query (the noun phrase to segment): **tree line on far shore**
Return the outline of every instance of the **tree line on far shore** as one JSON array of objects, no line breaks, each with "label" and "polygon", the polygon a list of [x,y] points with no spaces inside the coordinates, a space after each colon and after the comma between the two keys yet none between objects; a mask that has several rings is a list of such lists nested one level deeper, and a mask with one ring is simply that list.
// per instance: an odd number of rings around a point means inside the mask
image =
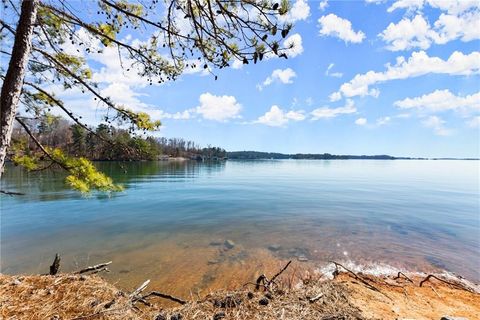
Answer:
[{"label": "tree line on far shore", "polygon": [[[95,127],[85,127],[58,116],[50,115],[36,119],[24,120],[42,145],[60,149],[69,156],[82,157],[92,160],[106,161],[110,160],[123,161],[156,160],[168,157],[182,157],[199,160],[212,159],[223,159],[227,154],[224,149],[216,147],[201,147],[193,141],[188,141],[181,138],[171,138],[147,136],[133,133],[130,130],[102,124]],[[13,131],[12,139],[13,143],[13,150],[27,154],[38,152],[38,146],[21,126],[16,126]]]}]

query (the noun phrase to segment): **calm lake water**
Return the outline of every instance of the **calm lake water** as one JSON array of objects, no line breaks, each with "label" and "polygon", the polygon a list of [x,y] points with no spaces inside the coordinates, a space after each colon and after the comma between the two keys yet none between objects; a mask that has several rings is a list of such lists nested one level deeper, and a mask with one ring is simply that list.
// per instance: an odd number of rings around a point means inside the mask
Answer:
[{"label": "calm lake water", "polygon": [[[105,261],[113,260],[111,271],[106,277],[126,288],[136,287],[147,278],[152,279],[152,286],[179,294],[241,284],[266,270],[275,270],[287,260],[294,259],[297,266],[320,267],[330,260],[351,261],[360,264],[384,264],[412,271],[452,271],[475,281],[480,280],[480,240],[479,161],[369,161],[365,160],[327,161],[286,160],[282,161],[229,161],[222,163],[169,162],[97,163],[98,167],[126,187],[125,192],[110,195],[94,194],[87,197],[64,187],[62,172],[29,173],[8,164],[1,189],[22,192],[25,196],[1,196],[1,269],[2,273],[47,272],[56,251],[62,255],[62,271],[68,271]],[[221,244],[228,239],[236,244],[229,251]]]}]

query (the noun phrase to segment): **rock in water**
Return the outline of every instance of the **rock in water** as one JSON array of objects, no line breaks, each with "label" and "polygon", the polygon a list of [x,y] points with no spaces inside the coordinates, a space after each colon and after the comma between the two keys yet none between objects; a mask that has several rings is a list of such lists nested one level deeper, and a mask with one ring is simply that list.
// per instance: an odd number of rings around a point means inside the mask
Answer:
[{"label": "rock in water", "polygon": [[299,255],[297,259],[298,259],[298,261],[302,262],[306,262],[310,260],[304,255]]},{"label": "rock in water", "polygon": [[225,247],[228,249],[233,249],[235,247],[235,243],[231,240],[226,240],[224,243]]},{"label": "rock in water", "polygon": [[282,247],[281,246],[277,244],[272,244],[274,245],[271,245],[267,248],[271,251],[276,252],[282,249]]}]

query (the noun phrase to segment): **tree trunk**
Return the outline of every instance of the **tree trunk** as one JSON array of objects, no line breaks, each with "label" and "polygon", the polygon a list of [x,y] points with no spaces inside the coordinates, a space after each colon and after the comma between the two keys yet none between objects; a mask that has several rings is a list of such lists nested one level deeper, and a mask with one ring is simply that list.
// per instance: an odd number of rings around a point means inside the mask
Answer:
[{"label": "tree trunk", "polygon": [[12,53],[7,72],[2,86],[0,100],[0,131],[1,135],[0,142],[0,179],[2,174],[7,150],[10,143],[16,113],[23,84],[26,68],[32,45],[32,36],[37,13],[37,9],[39,0],[24,0],[22,3],[20,17],[16,31]]}]

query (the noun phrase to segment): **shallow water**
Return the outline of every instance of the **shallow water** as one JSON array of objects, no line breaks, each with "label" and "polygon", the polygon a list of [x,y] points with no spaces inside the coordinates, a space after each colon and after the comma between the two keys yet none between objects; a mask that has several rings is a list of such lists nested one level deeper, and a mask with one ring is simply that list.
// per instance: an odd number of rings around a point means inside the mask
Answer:
[{"label": "shallow water", "polygon": [[[46,272],[56,252],[61,253],[63,270],[67,271],[113,259],[112,272],[106,276],[124,287],[133,288],[147,278],[152,279],[152,285],[181,294],[223,287],[234,287],[267,270],[273,270],[289,259],[295,259],[297,266],[322,266],[329,260],[352,261],[359,264],[382,263],[408,270],[434,271],[445,270],[458,273],[474,281],[480,281],[480,238],[479,161],[369,161],[365,160],[327,161],[284,160],[280,161],[230,161],[219,163],[171,162],[97,163],[98,167],[126,187],[126,191],[112,195],[94,194],[86,197],[64,187],[62,172],[27,173],[8,164],[1,189],[23,192],[25,196],[1,196],[1,269],[2,273]],[[223,243],[227,239],[233,240],[235,247],[229,250],[215,242]]]}]

